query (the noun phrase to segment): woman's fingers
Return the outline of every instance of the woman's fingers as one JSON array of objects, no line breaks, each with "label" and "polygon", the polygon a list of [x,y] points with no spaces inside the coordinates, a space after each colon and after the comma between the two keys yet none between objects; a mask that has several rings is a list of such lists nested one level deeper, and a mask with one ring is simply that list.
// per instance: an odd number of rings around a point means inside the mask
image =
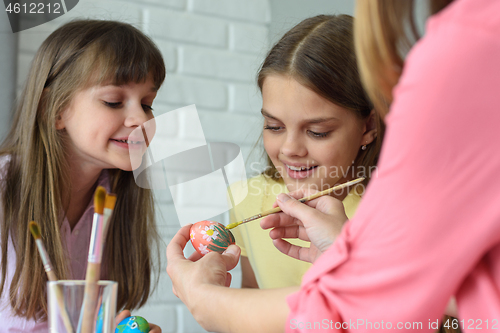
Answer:
[{"label": "woman's fingers", "polygon": [[231,245],[223,252],[222,257],[224,259],[226,266],[226,271],[229,271],[236,267],[237,263],[238,264],[241,252],[241,249],[236,245]]},{"label": "woman's fingers", "polygon": [[232,277],[231,273],[228,272],[226,276],[226,280],[225,285],[226,287],[230,287],[231,281],[232,281]]},{"label": "woman's fingers", "polygon": [[[182,300],[184,290],[182,282],[185,270],[189,269],[187,264],[192,262],[186,259],[183,251],[189,239],[190,229],[191,225],[186,225],[179,230],[169,243],[166,250],[167,264],[166,270],[172,281],[173,286],[172,287],[173,293]],[[176,284],[178,281],[179,285]]]},{"label": "woman's fingers", "polygon": [[310,241],[306,231],[303,227],[297,225],[293,225],[291,226],[274,228],[269,232],[269,236],[273,239],[288,238],[296,238],[300,239],[304,241]]},{"label": "woman's fingers", "polygon": [[308,248],[297,246],[290,243],[282,239],[274,239],[273,242],[274,246],[281,252],[293,258],[304,261],[308,262],[312,262],[312,259],[310,255],[310,249]]},{"label": "woman's fingers", "polygon": [[181,228],[171,240],[167,247],[167,262],[171,260],[185,259],[183,251],[186,245],[190,238],[190,233],[191,223]]},{"label": "woman's fingers", "polygon": [[277,203],[283,212],[263,220],[260,225],[264,228],[277,228],[269,234],[272,239],[276,240],[281,251],[295,258],[304,256],[298,253],[298,249],[281,242],[279,239],[286,238],[298,238],[312,242],[311,247],[315,249],[315,254],[307,253],[308,261],[314,261],[315,257],[328,249],[340,232],[343,225],[347,220],[342,202],[334,198],[325,196],[311,201],[314,207],[303,203],[286,194],[280,194],[277,198]]},{"label": "woman's fingers", "polygon": [[302,203],[295,199],[285,194],[280,194],[277,198],[277,202],[279,206],[285,214],[291,217],[296,219],[302,223],[308,223],[308,221],[315,221],[321,218],[322,213],[312,207]]},{"label": "woman's fingers", "polygon": [[266,229],[288,226],[293,225],[303,225],[301,221],[291,216],[281,212],[282,213],[277,213],[269,215],[260,220],[260,224],[261,228]]}]

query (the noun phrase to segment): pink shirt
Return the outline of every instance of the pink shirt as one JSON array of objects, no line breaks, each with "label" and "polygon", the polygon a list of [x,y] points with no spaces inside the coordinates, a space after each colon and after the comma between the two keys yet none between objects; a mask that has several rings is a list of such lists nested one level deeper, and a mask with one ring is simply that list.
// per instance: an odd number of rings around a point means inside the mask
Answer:
[{"label": "pink shirt", "polygon": [[408,331],[428,332],[435,331],[436,320],[441,319],[449,297],[455,294],[459,310],[460,328],[466,332],[481,328],[483,332],[500,330],[500,29],[500,0],[457,0],[441,12],[429,19],[426,36],[414,47],[407,59],[403,75],[394,92],[395,99],[386,121],[387,130],[378,173],[372,181],[354,219],[347,223],[337,241],[317,261],[304,277],[301,290],[287,298],[291,310],[286,326],[286,332],[321,332],[342,326],[345,331],[364,332],[402,328]]},{"label": "pink shirt", "polygon": [[[67,249],[68,259],[71,263],[71,278],[81,280],[85,279],[89,244],[94,210],[93,200],[88,203],[88,206],[72,231],[66,217],[61,225],[61,233]],[[0,333],[27,332],[48,332],[48,325],[47,321],[37,322],[14,316],[11,310],[10,304],[8,300],[8,292],[6,291],[0,296]],[[9,286],[15,270],[15,263],[16,259],[13,246],[9,243],[8,258],[8,275],[7,282]],[[98,185],[104,186],[109,192],[109,179],[108,172],[104,170],[98,180]],[[3,171],[6,160],[6,157],[0,157],[0,167]],[[3,211],[1,215],[3,221]]]}]

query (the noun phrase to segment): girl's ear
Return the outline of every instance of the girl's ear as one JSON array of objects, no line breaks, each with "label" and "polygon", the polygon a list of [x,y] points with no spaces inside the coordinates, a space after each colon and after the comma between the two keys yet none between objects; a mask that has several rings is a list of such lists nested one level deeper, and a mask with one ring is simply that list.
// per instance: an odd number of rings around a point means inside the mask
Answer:
[{"label": "girl's ear", "polygon": [[64,111],[60,113],[56,119],[55,124],[56,130],[61,130],[65,128],[65,124],[64,122],[63,115]]},{"label": "girl's ear", "polygon": [[373,142],[377,136],[376,116],[375,111],[376,110],[372,109],[368,118],[368,119],[365,124],[365,130],[362,137],[361,145],[367,145]]},{"label": "girl's ear", "polygon": [[[61,130],[65,128],[65,123],[64,125],[63,117],[64,111],[57,116],[55,123],[56,130]],[[45,100],[43,99],[47,97],[45,96],[50,92],[50,88],[44,88],[42,94],[41,100]]]}]

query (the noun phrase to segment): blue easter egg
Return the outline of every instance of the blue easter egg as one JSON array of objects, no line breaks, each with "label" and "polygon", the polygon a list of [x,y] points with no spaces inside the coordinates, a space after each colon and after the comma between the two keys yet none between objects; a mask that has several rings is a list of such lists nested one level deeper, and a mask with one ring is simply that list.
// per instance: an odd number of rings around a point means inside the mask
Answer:
[{"label": "blue easter egg", "polygon": [[102,333],[103,325],[103,304],[101,304],[98,314],[96,322],[96,327],[95,332],[98,333]]},{"label": "blue easter egg", "polygon": [[142,317],[138,316],[132,316],[126,318],[119,323],[115,330],[115,333],[148,333],[150,329],[148,322]]}]

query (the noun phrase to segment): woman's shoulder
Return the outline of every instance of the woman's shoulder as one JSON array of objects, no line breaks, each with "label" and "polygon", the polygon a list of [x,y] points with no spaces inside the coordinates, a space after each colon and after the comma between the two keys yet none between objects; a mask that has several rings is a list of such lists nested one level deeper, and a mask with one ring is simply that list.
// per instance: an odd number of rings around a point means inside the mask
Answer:
[{"label": "woman's shoulder", "polygon": [[496,0],[464,0],[460,1],[455,1],[429,19],[427,25],[427,29],[432,28],[438,28],[449,24],[465,26],[468,29],[478,29],[491,33],[493,32],[495,37],[500,30],[500,21],[495,13],[500,12],[500,2]]}]

